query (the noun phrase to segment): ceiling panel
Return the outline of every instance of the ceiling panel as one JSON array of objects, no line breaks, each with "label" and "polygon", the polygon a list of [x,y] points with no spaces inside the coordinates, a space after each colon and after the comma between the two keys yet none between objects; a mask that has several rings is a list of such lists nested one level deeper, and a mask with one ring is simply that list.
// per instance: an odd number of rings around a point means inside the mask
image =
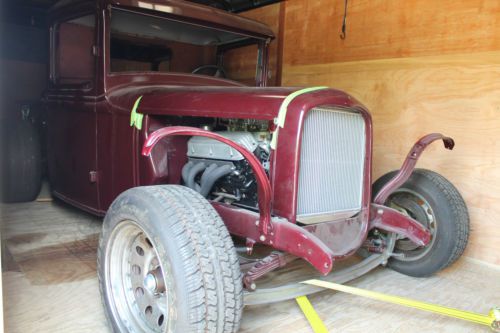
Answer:
[{"label": "ceiling panel", "polygon": [[[239,12],[259,7],[278,2],[283,0],[190,0],[188,1],[193,2],[211,6],[221,9],[233,12]],[[2,1],[7,7],[13,6],[28,7],[45,9],[49,8],[53,4],[57,2],[57,0],[6,0]]]}]

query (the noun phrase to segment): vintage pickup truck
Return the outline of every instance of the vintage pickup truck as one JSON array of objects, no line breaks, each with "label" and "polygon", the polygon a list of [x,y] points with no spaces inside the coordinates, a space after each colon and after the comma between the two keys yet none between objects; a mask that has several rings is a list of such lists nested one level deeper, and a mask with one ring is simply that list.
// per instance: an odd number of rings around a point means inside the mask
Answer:
[{"label": "vintage pickup truck", "polygon": [[[295,284],[259,289],[258,278],[299,258],[310,263],[323,278],[343,283],[385,263],[393,269],[412,276],[427,276],[451,264],[462,254],[468,240],[469,220],[466,205],[455,187],[436,172],[414,168],[421,153],[433,140],[443,141],[446,148],[453,149],[454,140],[437,133],[426,135],[416,142],[399,170],[388,173],[372,184],[372,122],[368,110],[348,93],[324,87],[304,88],[268,87],[268,52],[273,33],[266,25],[212,8],[176,0],[91,0],[87,1],[60,1],[50,11],[50,79],[43,101],[47,110],[48,172],[53,196],[85,211],[105,217],[98,252],[98,272],[103,302],[113,331],[127,332],[237,332],[244,305],[278,301],[319,290],[314,287]],[[33,136],[25,126],[14,132],[19,148],[10,150],[27,163],[10,169],[10,178],[18,181],[11,201],[32,200],[38,191],[40,172]],[[343,270],[335,269],[338,261],[356,256],[360,260]],[[252,65],[251,79],[240,70]]]}]

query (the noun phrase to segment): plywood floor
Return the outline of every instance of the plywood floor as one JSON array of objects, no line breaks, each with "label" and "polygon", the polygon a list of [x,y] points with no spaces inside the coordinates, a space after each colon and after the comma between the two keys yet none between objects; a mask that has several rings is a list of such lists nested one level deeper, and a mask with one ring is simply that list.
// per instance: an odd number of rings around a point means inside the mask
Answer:
[{"label": "plywood floor", "polygon": [[[2,237],[5,247],[3,267],[3,281],[5,328],[7,332],[108,332],[100,301],[96,275],[96,250],[101,221],[56,201],[0,206],[2,214]],[[485,313],[495,304],[500,306],[500,270],[467,260],[461,260],[451,268],[431,278],[423,279],[410,278],[387,269],[380,268],[350,284],[352,285]],[[326,291],[309,298],[331,332],[454,332],[490,332],[485,328],[452,319],[343,294]],[[264,306],[245,307],[241,332],[313,332],[293,300]]]}]

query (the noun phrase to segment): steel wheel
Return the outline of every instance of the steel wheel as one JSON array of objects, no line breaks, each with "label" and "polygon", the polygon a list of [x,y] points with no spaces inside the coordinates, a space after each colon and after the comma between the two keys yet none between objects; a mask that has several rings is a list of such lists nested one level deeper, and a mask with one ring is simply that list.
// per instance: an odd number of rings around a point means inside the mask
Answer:
[{"label": "steel wheel", "polygon": [[[466,205],[458,190],[444,177],[432,171],[423,169],[415,169],[408,180],[390,196],[385,204],[418,221],[431,231],[431,239],[429,244],[423,248],[414,244],[407,239],[398,239],[392,256],[388,263],[389,267],[399,272],[410,276],[419,277],[429,276],[453,263],[463,252],[467,244],[469,232],[469,218]],[[394,171],[381,177],[374,183],[372,192],[374,196],[398,173]]]},{"label": "steel wheel", "polygon": [[426,246],[419,246],[406,238],[397,240],[394,250],[395,255],[393,259],[403,261],[415,261],[422,258],[431,250],[435,243],[438,223],[431,206],[423,196],[412,190],[404,188],[400,188],[392,194],[386,202],[386,206],[395,209],[419,222],[431,232],[431,242]]},{"label": "steel wheel", "polygon": [[135,223],[131,221],[122,221],[113,231],[110,237],[108,250],[106,254],[106,262],[105,273],[108,286],[111,311],[119,323],[125,325],[120,330],[132,332],[162,332],[167,325],[169,304],[167,282],[170,278],[167,271],[161,265],[158,254],[149,236]]},{"label": "steel wheel", "polygon": [[208,201],[198,193],[184,186],[171,185],[133,187],[119,195],[107,211],[99,243],[97,262],[99,284],[106,315],[112,332],[164,332],[175,333],[198,332],[233,333],[238,332],[243,303],[242,278],[237,256],[232,240],[222,220]]}]

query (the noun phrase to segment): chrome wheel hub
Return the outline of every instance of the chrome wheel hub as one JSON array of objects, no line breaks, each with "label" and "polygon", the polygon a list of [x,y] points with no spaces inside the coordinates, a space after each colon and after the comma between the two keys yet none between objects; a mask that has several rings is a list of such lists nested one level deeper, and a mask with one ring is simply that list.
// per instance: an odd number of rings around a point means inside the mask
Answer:
[{"label": "chrome wheel hub", "polygon": [[165,285],[165,278],[169,278],[159,261],[158,254],[148,235],[135,223],[131,221],[123,221],[113,230],[107,247],[105,273],[108,299],[112,313],[120,327],[120,331],[139,332],[163,332],[167,324],[168,310],[168,295]]},{"label": "chrome wheel hub", "polygon": [[144,287],[152,293],[156,293],[157,284],[156,279],[153,274],[149,273],[148,273],[145,278],[144,281]]},{"label": "chrome wheel hub", "polygon": [[419,246],[406,238],[398,239],[395,245],[394,254],[394,259],[402,261],[415,261],[420,259],[426,255],[434,245],[438,228],[438,222],[432,208],[426,199],[421,195],[411,190],[403,188],[400,188],[390,196],[386,204],[388,206],[401,212],[402,214],[412,218],[419,222],[431,232],[431,239],[428,245],[424,246]]}]

